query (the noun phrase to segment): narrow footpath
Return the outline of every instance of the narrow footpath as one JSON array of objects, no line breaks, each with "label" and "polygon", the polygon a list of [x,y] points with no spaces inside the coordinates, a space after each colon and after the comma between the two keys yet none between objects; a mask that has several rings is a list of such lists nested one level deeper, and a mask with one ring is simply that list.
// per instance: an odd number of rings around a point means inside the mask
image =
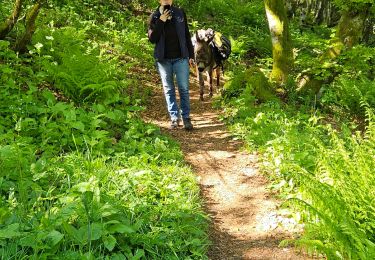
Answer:
[{"label": "narrow footpath", "polygon": [[169,130],[169,120],[160,82],[154,81],[152,100],[149,103],[149,109],[142,115],[145,121],[158,125],[164,133],[171,136],[180,143],[185,159],[191,166],[198,177],[204,204],[205,210],[211,219],[209,237],[212,242],[208,255],[211,260],[257,259],[261,260],[274,259],[312,259],[291,248],[279,248],[279,243],[284,239],[291,238],[295,226],[292,219],[278,210],[279,203],[267,189],[267,180],[260,173],[257,153],[250,154],[242,150],[243,143],[232,139],[226,127],[219,119],[220,110],[212,109],[211,99],[206,94],[204,102],[199,101],[199,88],[193,75],[191,81],[191,94],[192,122],[195,128],[192,132],[186,132],[182,127],[176,130]]}]

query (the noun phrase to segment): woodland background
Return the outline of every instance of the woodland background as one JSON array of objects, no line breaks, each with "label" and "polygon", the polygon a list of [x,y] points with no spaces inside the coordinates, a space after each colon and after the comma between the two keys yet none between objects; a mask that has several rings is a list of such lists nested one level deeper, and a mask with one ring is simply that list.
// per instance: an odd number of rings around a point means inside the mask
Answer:
[{"label": "woodland background", "polygon": [[[156,1],[75,0],[1,0],[0,11],[0,254],[3,259],[205,259],[208,246],[207,229],[208,218],[203,211],[194,174],[186,164],[177,143],[160,133],[160,129],[141,120],[139,114],[145,108],[153,86],[153,69],[152,47],[146,36],[148,15],[157,7]],[[223,118],[235,137],[245,140],[247,149],[260,152],[264,172],[272,182],[271,187],[293,211],[296,219],[306,225],[301,239],[283,242],[299,246],[312,253],[317,252],[331,259],[375,259],[375,86],[374,82],[375,44],[375,8],[372,0],[248,0],[196,0],[180,0],[174,2],[186,10],[191,31],[204,27],[210,27],[231,38],[232,54],[226,65],[226,83],[216,105],[223,108]]]}]

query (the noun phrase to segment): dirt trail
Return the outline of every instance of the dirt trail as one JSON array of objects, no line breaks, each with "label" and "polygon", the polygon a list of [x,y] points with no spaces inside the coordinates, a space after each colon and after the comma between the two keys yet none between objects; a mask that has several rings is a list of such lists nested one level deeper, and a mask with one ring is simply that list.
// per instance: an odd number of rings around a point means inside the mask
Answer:
[{"label": "dirt trail", "polygon": [[192,78],[191,93],[192,122],[195,128],[193,132],[187,132],[181,128],[174,130],[169,130],[169,120],[161,87],[155,89],[149,108],[142,117],[147,121],[160,126],[163,132],[168,134],[180,142],[186,161],[190,163],[198,177],[205,205],[205,209],[211,218],[210,233],[210,239],[213,243],[209,250],[209,258],[214,260],[241,259],[310,259],[289,248],[278,248],[280,241],[293,235],[287,231],[294,228],[293,221],[277,211],[278,203],[266,189],[267,181],[265,177],[260,174],[258,169],[257,154],[249,154],[241,150],[243,143],[232,139],[224,124],[218,120],[220,111],[212,108],[211,101],[207,96],[204,102],[199,101],[199,88],[196,81]]}]

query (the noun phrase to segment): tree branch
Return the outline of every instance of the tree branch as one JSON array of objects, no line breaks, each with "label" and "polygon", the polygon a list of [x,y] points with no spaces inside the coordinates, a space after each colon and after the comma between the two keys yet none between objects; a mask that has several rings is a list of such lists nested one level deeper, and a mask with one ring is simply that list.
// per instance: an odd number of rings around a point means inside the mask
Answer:
[{"label": "tree branch", "polygon": [[7,20],[0,25],[0,40],[5,38],[8,33],[12,30],[17,21],[22,9],[23,0],[16,0],[12,14],[9,16]]}]

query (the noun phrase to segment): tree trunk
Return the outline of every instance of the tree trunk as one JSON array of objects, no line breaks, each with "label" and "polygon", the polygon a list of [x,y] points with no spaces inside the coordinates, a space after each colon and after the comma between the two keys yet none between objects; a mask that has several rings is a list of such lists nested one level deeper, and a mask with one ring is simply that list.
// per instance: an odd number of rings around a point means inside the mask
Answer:
[{"label": "tree trunk", "polygon": [[312,6],[313,4],[311,0],[306,0],[306,12],[308,15],[312,13],[311,12]]},{"label": "tree trunk", "polygon": [[343,14],[338,26],[337,36],[340,40],[345,46],[345,47],[350,48],[357,44],[362,40],[364,27],[367,16],[367,10],[362,10],[364,11],[352,12],[348,11]]},{"label": "tree trunk", "polygon": [[336,39],[333,43],[333,47],[329,49],[322,55],[321,59],[333,59],[340,55],[340,54],[345,48],[349,49],[353,47],[354,45],[359,44],[363,37],[363,31],[367,14],[366,10],[359,12],[354,12],[346,11],[343,13],[339,22],[338,27],[336,34]]},{"label": "tree trunk", "polygon": [[315,11],[314,24],[322,24],[324,20],[325,17],[324,16],[325,11],[328,7],[328,1],[326,0],[320,0],[319,2],[318,0],[316,6]]},{"label": "tree trunk", "polygon": [[[366,10],[364,10],[360,12],[352,12],[348,11],[344,12],[339,22],[337,32],[335,38],[332,42],[332,46],[320,57],[321,62],[323,63],[328,60],[332,60],[337,58],[345,49],[351,49],[354,45],[359,44],[363,36],[363,30],[366,18]],[[322,80],[314,79],[313,75],[305,74],[301,75],[298,84],[298,91],[303,92],[311,92],[315,94],[319,92],[322,85],[331,83],[334,79],[335,75],[332,73],[330,77],[326,79]]]},{"label": "tree trunk", "polygon": [[331,1],[329,1],[327,6],[326,15],[325,13],[326,19],[326,23],[328,27],[332,27],[337,26],[340,19],[340,16],[339,11]]},{"label": "tree trunk", "polygon": [[288,26],[288,21],[285,8],[284,0],[265,0],[265,7],[272,41],[273,59],[273,67],[270,78],[277,83],[282,84],[286,82],[289,71],[293,64],[293,60],[292,51],[290,44],[290,40]]},{"label": "tree trunk", "polygon": [[44,4],[44,0],[42,0],[33,5],[33,6],[30,10],[27,15],[26,26],[24,35],[17,41],[15,48],[15,50],[21,53],[25,53],[27,50],[27,44],[31,43],[32,36],[35,30],[35,22],[38,15],[43,4]]},{"label": "tree trunk", "polygon": [[375,17],[371,17],[369,14],[365,21],[363,36],[363,42],[367,44],[375,43],[375,35],[374,31],[375,27]]},{"label": "tree trunk", "polygon": [[294,18],[296,15],[298,7],[297,1],[295,0],[285,0],[285,6],[287,14],[287,17],[290,19]]},{"label": "tree trunk", "polygon": [[12,30],[17,21],[22,9],[22,6],[23,0],[16,0],[15,3],[13,11],[9,18],[4,22],[0,26],[0,40],[4,39],[8,33]]}]

